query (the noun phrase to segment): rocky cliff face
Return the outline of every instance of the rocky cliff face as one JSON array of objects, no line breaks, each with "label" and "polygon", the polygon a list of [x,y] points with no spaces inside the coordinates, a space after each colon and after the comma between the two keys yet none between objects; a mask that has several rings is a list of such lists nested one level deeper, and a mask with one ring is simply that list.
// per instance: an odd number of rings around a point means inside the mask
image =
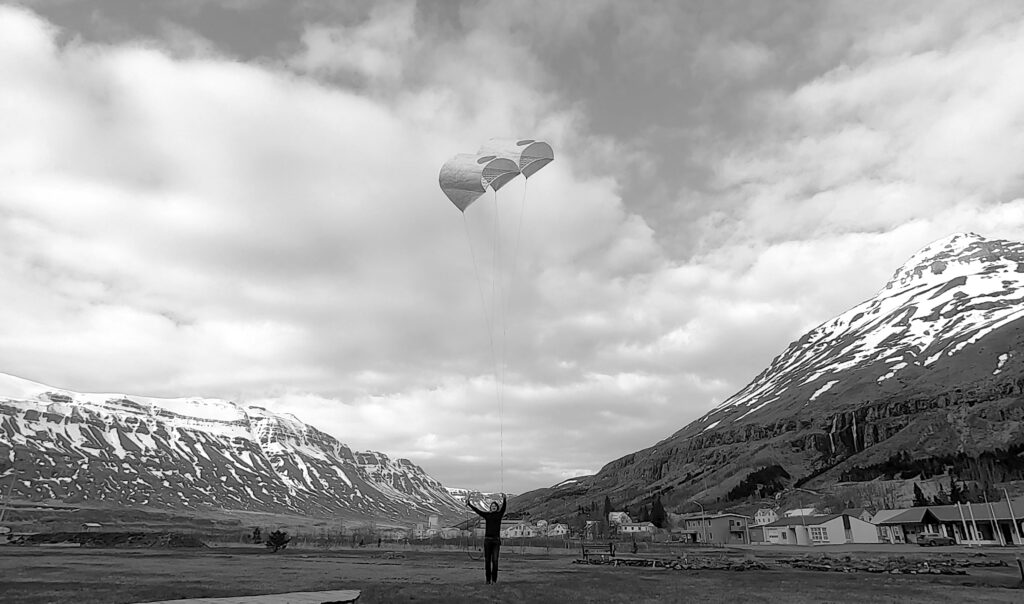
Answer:
[{"label": "rocky cliff face", "polygon": [[731,490],[758,468],[780,466],[791,478],[790,483],[815,488],[853,477],[866,480],[894,472],[901,463],[909,474],[922,467],[965,464],[964,460],[987,456],[1003,460],[989,466],[990,479],[1024,478],[1024,469],[1015,467],[1011,452],[1024,443],[1024,368],[1020,352],[1024,343],[1024,244],[960,234],[935,242],[915,254],[874,297],[808,332],[773,360],[753,381],[718,407],[659,444],[609,463],[597,475],[522,496],[516,503],[543,515],[556,515],[576,507],[576,500],[599,501],[608,493],[616,504],[649,500],[656,494],[670,502],[727,500]]},{"label": "rocky cliff face", "polygon": [[13,499],[103,505],[144,506],[179,509],[230,509],[320,516],[347,515],[398,520],[420,519],[428,514],[457,517],[463,510],[440,483],[406,459],[393,460],[379,452],[353,452],[345,444],[290,415],[278,415],[258,407],[243,408],[229,401],[197,398],[159,399],[123,395],[74,393],[0,374],[0,462],[13,460]]}]

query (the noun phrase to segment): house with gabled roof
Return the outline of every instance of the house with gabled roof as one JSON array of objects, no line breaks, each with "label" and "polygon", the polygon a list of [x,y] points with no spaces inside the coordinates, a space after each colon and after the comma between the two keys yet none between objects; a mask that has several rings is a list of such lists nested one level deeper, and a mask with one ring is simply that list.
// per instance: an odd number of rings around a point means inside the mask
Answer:
[{"label": "house with gabled roof", "polygon": [[695,543],[733,544],[746,544],[750,543],[749,532],[749,517],[733,513],[708,513],[697,512],[679,515],[674,532],[681,535],[684,540]]},{"label": "house with gabled roof", "polygon": [[783,516],[784,518],[808,516],[818,515],[819,513],[816,507],[809,507],[807,508],[797,508],[784,511]]},{"label": "house with gabled roof", "polygon": [[627,512],[621,511],[613,511],[608,513],[608,522],[611,524],[617,524],[619,525],[632,522],[632,520]]},{"label": "house with gabled roof", "polygon": [[1024,498],[1009,503],[1005,500],[991,503],[973,503],[932,506],[927,508],[934,516],[946,534],[962,543],[976,545],[989,545],[1024,544],[1022,520],[1024,516]]},{"label": "house with gabled roof", "polygon": [[646,522],[627,522],[619,525],[619,533],[625,535],[653,535],[657,529],[653,523],[645,521]]},{"label": "house with gabled roof", "polygon": [[859,518],[867,522],[871,522],[873,514],[867,509],[858,507],[848,508],[841,511],[840,513]]},{"label": "house with gabled roof", "polygon": [[753,526],[762,526],[778,520],[779,518],[777,511],[771,508],[761,508],[756,511],[753,520]]},{"label": "house with gabled roof", "polygon": [[874,524],[846,514],[830,514],[786,517],[764,526],[764,536],[767,543],[787,545],[815,545],[861,543],[879,543],[878,531]]},{"label": "house with gabled roof", "polygon": [[920,533],[936,533],[953,538],[958,543],[973,545],[1005,545],[1009,544],[1024,545],[1024,497],[1010,503],[1003,501],[988,503],[969,503],[918,507],[901,510],[882,510],[871,519],[879,528],[879,533],[883,542],[896,543],[914,543]]},{"label": "house with gabled roof", "polygon": [[941,521],[926,506],[900,510],[886,510],[886,512],[898,512],[894,514],[877,514],[873,519],[878,529],[881,541],[887,543],[915,543],[918,535],[924,533],[937,533],[949,536],[945,527],[941,526]]}]

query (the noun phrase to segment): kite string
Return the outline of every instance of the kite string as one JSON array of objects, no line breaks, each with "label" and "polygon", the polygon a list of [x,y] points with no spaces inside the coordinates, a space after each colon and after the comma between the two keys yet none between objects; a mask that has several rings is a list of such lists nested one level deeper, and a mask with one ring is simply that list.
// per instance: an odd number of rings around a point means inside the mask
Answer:
[{"label": "kite string", "polygon": [[506,313],[501,301],[502,299],[500,279],[501,270],[501,238],[500,213],[497,201],[497,191],[492,189],[493,193],[494,225],[493,243],[494,247],[494,254],[492,260],[493,267],[492,290],[492,306],[495,310],[495,327],[499,320],[502,327],[502,339],[500,349],[500,356],[497,357],[495,365],[495,381],[496,395],[499,417],[499,473],[500,491],[504,493],[503,425],[503,405],[505,365]]},{"label": "kite string", "polygon": [[[518,258],[527,193],[528,179],[524,179],[524,187],[519,206],[519,213],[516,230],[507,290],[503,300],[502,320],[501,363],[502,375],[500,379],[502,392],[499,401],[500,430],[503,431],[503,409],[505,398],[505,387],[507,367],[508,329],[509,319],[512,314],[511,310],[513,294],[517,273]],[[504,492],[503,479],[503,434],[501,440],[501,449],[502,467],[501,471],[502,481],[502,492]]]},{"label": "kite string", "polygon": [[474,273],[477,283],[480,302],[487,330],[492,360],[495,370],[495,375],[497,375],[498,362],[494,340],[494,332],[492,318],[494,313],[489,313],[486,305],[482,282],[476,257],[475,250],[465,214],[463,211],[463,221],[466,237],[469,245],[474,268]]}]

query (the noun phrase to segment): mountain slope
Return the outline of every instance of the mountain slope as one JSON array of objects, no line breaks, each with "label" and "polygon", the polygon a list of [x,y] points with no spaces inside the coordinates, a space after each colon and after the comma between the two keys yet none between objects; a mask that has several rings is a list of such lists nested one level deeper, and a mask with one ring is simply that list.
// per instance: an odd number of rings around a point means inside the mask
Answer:
[{"label": "mountain slope", "polygon": [[381,453],[352,451],[345,444],[289,415],[277,415],[257,406],[244,409],[226,400],[194,398],[161,399],[113,394],[85,394],[56,389],[0,373],[0,460],[15,459],[14,499],[105,505],[149,506],[178,509],[215,508],[323,516],[345,513],[369,518],[420,519],[428,513],[456,517],[462,509],[440,483],[406,459],[393,460]]},{"label": "mountain slope", "polygon": [[897,456],[915,458],[911,466],[953,464],[965,472],[977,472],[970,462],[986,456],[1003,460],[986,466],[993,481],[1023,473],[1006,452],[1024,444],[1024,366],[1019,352],[1024,344],[1024,244],[960,233],[931,244],[910,258],[877,295],[807,333],[774,359],[752,382],[707,414],[656,445],[610,463],[596,475],[520,497],[516,504],[546,515],[565,513],[582,501],[599,500],[608,493],[616,504],[647,501],[657,493],[670,502],[727,500],[728,491],[758,468],[776,465],[806,487],[826,486],[853,475],[866,480],[883,474]]}]

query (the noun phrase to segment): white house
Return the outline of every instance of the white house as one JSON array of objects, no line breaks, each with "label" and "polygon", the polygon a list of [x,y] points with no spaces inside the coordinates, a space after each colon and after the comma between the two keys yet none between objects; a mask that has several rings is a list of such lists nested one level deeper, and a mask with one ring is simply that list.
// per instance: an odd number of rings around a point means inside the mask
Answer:
[{"label": "white house", "polygon": [[546,535],[550,537],[561,537],[569,535],[569,525],[562,523],[554,523],[546,526]]},{"label": "white house", "polygon": [[764,526],[764,534],[765,542],[776,544],[801,545],[814,545],[860,543],[879,543],[879,534],[876,526],[857,517],[843,514],[834,514],[830,515],[814,515],[794,517],[786,517]]},{"label": "white house", "polygon": [[612,524],[617,524],[619,525],[633,522],[627,512],[613,512],[608,513],[608,522]]},{"label": "white house", "polygon": [[818,510],[812,506],[808,508],[800,508],[788,510],[784,512],[783,517],[785,518],[818,515]]},{"label": "white house", "polygon": [[639,522],[635,523],[631,522],[620,524],[619,529],[620,534],[653,534],[656,530],[656,528],[652,522]]},{"label": "white house", "polygon": [[753,523],[754,526],[762,526],[778,520],[779,518],[778,513],[774,510],[770,508],[761,508],[755,513]]},{"label": "white house", "polygon": [[533,537],[541,536],[541,532],[534,526],[526,522],[521,522],[501,530],[500,536],[504,538]]}]

